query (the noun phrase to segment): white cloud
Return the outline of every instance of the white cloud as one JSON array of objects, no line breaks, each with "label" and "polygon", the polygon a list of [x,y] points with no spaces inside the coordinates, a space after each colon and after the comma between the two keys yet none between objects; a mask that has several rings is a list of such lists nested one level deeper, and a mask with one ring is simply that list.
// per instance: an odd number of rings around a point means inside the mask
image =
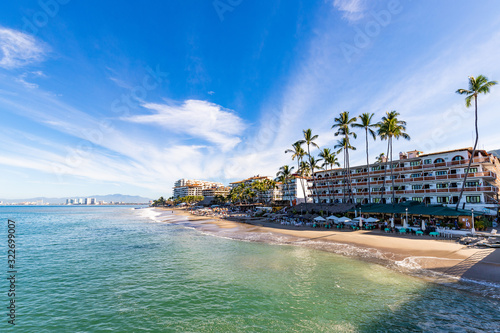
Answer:
[{"label": "white cloud", "polygon": [[22,67],[31,63],[34,63],[42,61],[46,53],[46,46],[31,36],[15,30],[0,27],[0,67],[8,69]]},{"label": "white cloud", "polygon": [[225,109],[218,105],[204,101],[196,100],[187,100],[181,105],[173,105],[148,103],[143,105],[143,107],[157,112],[151,115],[141,115],[124,118],[124,120],[137,123],[148,124],[155,124],[176,133],[184,133],[193,137],[197,137],[219,145],[223,151],[227,151],[233,148],[241,141],[239,137],[245,128],[242,119],[230,110]]},{"label": "white cloud", "polygon": [[343,13],[343,18],[347,19],[348,21],[353,22],[363,18],[365,10],[365,4],[363,0],[334,0],[333,4],[335,8]]}]

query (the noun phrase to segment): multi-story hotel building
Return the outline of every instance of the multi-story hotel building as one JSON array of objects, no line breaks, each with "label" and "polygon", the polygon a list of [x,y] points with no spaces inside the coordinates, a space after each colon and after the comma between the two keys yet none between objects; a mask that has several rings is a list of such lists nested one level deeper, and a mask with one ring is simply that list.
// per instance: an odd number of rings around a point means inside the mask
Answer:
[{"label": "multi-story hotel building", "polygon": [[[263,193],[259,193],[258,200],[264,202],[273,202],[282,200],[282,194],[280,188],[273,188]],[[271,180],[275,180],[269,176],[264,176],[256,175],[258,176],[251,177],[243,180],[230,183],[231,189],[241,184],[250,185],[256,181]]]},{"label": "multi-story hotel building", "polygon": [[179,198],[187,196],[203,196],[203,190],[214,188],[224,187],[223,183],[198,180],[180,179],[175,182],[173,190],[173,198]]},{"label": "multi-story hotel building", "polygon": [[216,186],[212,187],[202,190],[202,195],[205,197],[214,197],[218,195],[227,196],[229,193],[231,189],[230,187],[220,186]]},{"label": "multi-story hotel building", "polygon": [[[394,177],[395,197],[396,203],[412,200],[432,204],[456,205],[463,182],[468,164],[472,154],[472,147],[426,154],[419,151],[412,151],[405,153],[400,153],[399,160],[394,160],[392,164]],[[498,211],[499,205],[500,183],[500,164],[498,158],[482,150],[477,150],[473,159],[465,187],[464,193],[460,202],[459,208],[487,210],[492,214]],[[347,185],[344,179],[347,172],[340,168],[315,172],[316,186],[320,202],[324,203],[339,202],[348,202],[349,193]],[[370,173],[371,203],[392,203],[392,190],[391,167],[388,163],[369,164]],[[350,167],[351,172],[352,194],[356,203],[368,204],[368,171],[366,165]],[[318,201],[312,180],[308,186],[313,195],[314,202]],[[382,197],[382,189],[385,177],[385,190]]]},{"label": "multi-story hotel building", "polygon": [[308,187],[308,179],[295,175],[285,183],[279,183],[278,187],[281,192],[283,201],[287,201],[294,205],[304,203],[307,196],[308,202],[312,202],[311,196],[311,192]]}]

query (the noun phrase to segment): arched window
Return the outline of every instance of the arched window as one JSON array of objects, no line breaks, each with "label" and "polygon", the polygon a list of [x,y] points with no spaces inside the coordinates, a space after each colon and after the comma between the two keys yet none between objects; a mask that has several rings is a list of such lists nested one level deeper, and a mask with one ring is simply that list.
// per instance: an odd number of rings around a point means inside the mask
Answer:
[{"label": "arched window", "polygon": [[436,163],[444,163],[445,162],[444,159],[440,158],[438,158],[433,162]]},{"label": "arched window", "polygon": [[452,161],[457,161],[464,160],[463,156],[458,155],[454,157],[453,157]]}]

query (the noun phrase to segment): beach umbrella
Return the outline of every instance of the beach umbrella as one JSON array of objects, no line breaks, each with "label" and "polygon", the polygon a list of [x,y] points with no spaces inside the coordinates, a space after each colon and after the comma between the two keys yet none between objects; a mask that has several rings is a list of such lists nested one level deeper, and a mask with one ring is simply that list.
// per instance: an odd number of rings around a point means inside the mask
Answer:
[{"label": "beach umbrella", "polygon": [[328,217],[327,216],[327,220],[332,220],[337,221],[338,219],[339,218],[333,215],[332,215]]},{"label": "beach umbrella", "polygon": [[403,228],[406,228],[404,229],[408,228],[408,225],[406,219],[404,219],[403,222]]},{"label": "beach umbrella", "polygon": [[425,221],[423,220],[422,219],[422,223],[421,227],[422,231],[425,231],[426,229],[425,225]]},{"label": "beach umbrella", "polygon": [[349,222],[352,220],[348,218],[344,216],[344,217],[339,218],[338,220],[340,223],[344,223]]},{"label": "beach umbrella", "polygon": [[391,221],[391,228],[394,228],[394,219],[392,216]]},{"label": "beach umbrella", "polygon": [[362,228],[363,224],[362,218],[360,216],[359,221],[359,227]]},{"label": "beach umbrella", "polygon": [[370,217],[366,219],[364,219],[365,224],[366,223],[371,223],[378,222],[379,220],[375,218],[371,217]]},{"label": "beach umbrella", "polygon": [[317,217],[313,219],[316,221],[325,221],[325,218],[324,218],[320,216]]}]

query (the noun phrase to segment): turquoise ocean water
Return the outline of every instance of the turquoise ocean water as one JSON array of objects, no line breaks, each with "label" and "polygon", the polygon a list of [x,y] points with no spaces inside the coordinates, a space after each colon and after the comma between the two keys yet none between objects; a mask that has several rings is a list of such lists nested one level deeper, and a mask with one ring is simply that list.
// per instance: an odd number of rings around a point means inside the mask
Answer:
[{"label": "turquoise ocean water", "polygon": [[381,332],[500,332],[500,302],[460,291],[431,284],[397,273],[382,266],[304,247],[247,242],[211,236],[175,223],[166,223],[153,219],[149,209],[134,210],[129,207],[0,207],[0,243],[2,276],[7,278],[7,218],[16,220],[16,327],[7,324],[8,280],[2,277],[0,285],[1,301],[0,331],[37,332]]}]

